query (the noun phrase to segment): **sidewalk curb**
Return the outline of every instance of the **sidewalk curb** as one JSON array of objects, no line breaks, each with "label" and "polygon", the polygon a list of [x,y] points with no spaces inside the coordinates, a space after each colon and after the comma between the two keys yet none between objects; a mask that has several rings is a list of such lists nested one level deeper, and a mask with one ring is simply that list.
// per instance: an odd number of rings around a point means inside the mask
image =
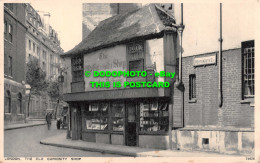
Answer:
[{"label": "sidewalk curb", "polygon": [[37,126],[44,125],[46,124],[33,124],[31,125],[24,126],[14,127],[9,127],[3,129],[5,130],[10,130],[24,128]]},{"label": "sidewalk curb", "polygon": [[[117,151],[102,149],[104,150],[97,148],[95,148],[81,147],[69,145],[64,145],[53,143],[49,143],[44,141],[40,141],[40,144],[49,145],[59,147],[63,147],[73,149],[77,149],[86,151],[97,152],[112,154],[116,154],[126,156],[140,157],[144,157],[145,155],[141,154],[127,152],[121,151]],[[147,156],[151,156],[149,155],[147,155]]]},{"label": "sidewalk curb", "polygon": [[114,154],[131,157],[205,157],[242,157],[239,155],[233,155],[217,153],[210,153],[199,151],[186,151],[164,150],[148,148],[132,147],[128,147],[120,145],[103,144],[101,143],[79,141],[77,140],[66,139],[66,134],[62,134],[54,136],[40,140],[40,144],[53,146],[66,148],[82,150],[84,151],[97,152],[103,153]]}]

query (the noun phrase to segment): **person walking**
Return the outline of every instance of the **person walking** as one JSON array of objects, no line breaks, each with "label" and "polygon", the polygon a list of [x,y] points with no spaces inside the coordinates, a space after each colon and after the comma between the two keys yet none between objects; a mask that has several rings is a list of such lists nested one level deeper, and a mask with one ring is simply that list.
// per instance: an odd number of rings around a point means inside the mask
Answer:
[{"label": "person walking", "polygon": [[51,113],[49,112],[48,114],[47,112],[46,119],[48,130],[50,130],[51,124]]}]

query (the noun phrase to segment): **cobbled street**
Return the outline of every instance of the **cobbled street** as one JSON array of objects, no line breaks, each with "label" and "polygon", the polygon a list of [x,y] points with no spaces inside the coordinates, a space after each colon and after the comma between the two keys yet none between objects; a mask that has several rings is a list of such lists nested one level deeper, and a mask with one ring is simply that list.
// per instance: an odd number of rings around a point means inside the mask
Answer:
[{"label": "cobbled street", "polygon": [[66,130],[58,130],[57,131],[56,126],[54,122],[51,127],[51,130],[48,130],[46,125],[17,129],[4,131],[4,156],[7,157],[123,157],[119,155],[108,154],[104,154],[97,152],[93,152],[85,151],[74,149],[58,147],[40,144],[40,140],[66,132]]}]

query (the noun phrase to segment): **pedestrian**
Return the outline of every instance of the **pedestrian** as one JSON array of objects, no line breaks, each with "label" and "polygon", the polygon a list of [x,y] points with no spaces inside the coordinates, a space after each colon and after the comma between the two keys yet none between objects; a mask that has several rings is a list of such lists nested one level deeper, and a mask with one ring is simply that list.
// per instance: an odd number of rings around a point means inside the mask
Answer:
[{"label": "pedestrian", "polygon": [[51,113],[49,112],[48,114],[47,112],[46,119],[48,130],[50,130],[51,124]]},{"label": "pedestrian", "polygon": [[57,129],[60,129],[61,124],[61,120],[62,119],[58,118],[57,123]]}]

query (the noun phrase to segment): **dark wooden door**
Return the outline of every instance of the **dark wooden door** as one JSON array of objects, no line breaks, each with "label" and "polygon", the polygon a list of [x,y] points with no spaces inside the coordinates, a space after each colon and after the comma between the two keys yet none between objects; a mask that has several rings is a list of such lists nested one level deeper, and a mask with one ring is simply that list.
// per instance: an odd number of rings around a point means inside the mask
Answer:
[{"label": "dark wooden door", "polygon": [[133,103],[130,102],[126,104],[127,115],[126,124],[126,145],[129,146],[136,146],[137,144],[137,139],[136,126],[137,128],[136,123],[136,105],[137,104]]},{"label": "dark wooden door", "polygon": [[81,124],[82,126],[81,121],[80,113],[79,109],[75,108],[72,109],[71,119],[72,121],[71,120],[72,126],[71,125],[72,129],[72,140],[77,140],[81,138]]}]

